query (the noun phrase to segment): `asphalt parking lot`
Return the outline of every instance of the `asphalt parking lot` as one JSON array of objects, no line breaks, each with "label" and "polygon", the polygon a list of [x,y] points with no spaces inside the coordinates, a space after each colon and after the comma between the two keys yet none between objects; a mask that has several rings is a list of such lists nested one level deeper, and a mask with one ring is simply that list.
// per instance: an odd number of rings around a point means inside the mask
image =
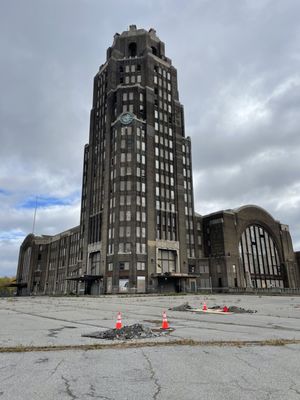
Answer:
[{"label": "asphalt parking lot", "polygon": [[[128,297],[118,296],[96,297],[37,297],[0,299],[0,399],[113,399],[300,399],[299,371],[300,367],[300,297],[222,295],[190,296],[150,296]],[[93,339],[81,336],[92,332],[114,328],[118,312],[122,312],[122,321],[124,325],[140,323],[152,328],[161,326],[163,310],[166,310],[169,323],[174,330],[164,337],[121,342]],[[217,305],[237,306],[255,311],[255,313],[235,314],[217,314],[171,311],[167,309],[186,302],[196,308],[201,308],[204,302],[210,307]]]}]

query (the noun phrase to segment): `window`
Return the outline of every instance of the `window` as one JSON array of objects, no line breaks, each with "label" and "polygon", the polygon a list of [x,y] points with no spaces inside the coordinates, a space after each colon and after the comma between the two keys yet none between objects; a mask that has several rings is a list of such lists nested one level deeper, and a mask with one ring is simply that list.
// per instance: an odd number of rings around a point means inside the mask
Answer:
[{"label": "window", "polygon": [[120,262],[119,265],[119,270],[129,270],[129,262],[125,261],[127,262]]},{"label": "window", "polygon": [[263,227],[256,225],[251,225],[246,228],[241,237],[239,244],[239,249],[240,261],[244,271],[245,280],[248,286],[265,288],[268,284],[268,280],[275,279],[279,288],[283,283],[283,279],[282,272],[280,268],[280,261],[276,243],[270,234]]},{"label": "window", "polygon": [[157,269],[157,273],[175,272],[176,268],[176,251],[172,250],[168,250],[160,249],[158,251]]},{"label": "window", "polygon": [[91,274],[96,274],[97,272],[97,270],[100,266],[100,252],[95,252],[90,254],[90,260],[91,270]]},{"label": "window", "polygon": [[145,264],[147,263],[143,262],[137,262],[137,270],[142,271],[146,270],[145,269]]},{"label": "window", "polygon": [[131,243],[127,243],[129,242],[125,243],[125,251],[126,253],[130,253],[131,251]]},{"label": "window", "polygon": [[135,42],[131,42],[128,47],[128,51],[129,57],[136,57],[137,53],[137,46]]}]

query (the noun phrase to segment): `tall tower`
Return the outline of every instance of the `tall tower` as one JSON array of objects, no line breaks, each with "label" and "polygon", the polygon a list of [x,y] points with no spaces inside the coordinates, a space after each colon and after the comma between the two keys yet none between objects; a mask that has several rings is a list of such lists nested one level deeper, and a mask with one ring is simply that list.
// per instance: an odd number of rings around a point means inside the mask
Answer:
[{"label": "tall tower", "polygon": [[185,137],[183,107],[179,101],[176,70],[166,56],[164,43],[157,37],[155,30],[138,29],[132,24],[128,31],[115,35],[113,44],[107,51],[107,58],[94,79],[93,106],[91,110],[89,144],[85,146],[81,219],[81,233],[83,253],[83,274],[100,276],[101,291],[106,293],[125,292],[152,292],[168,290],[185,290],[191,285],[193,276],[189,274],[199,255],[194,243],[195,233],[191,155],[191,140]]}]

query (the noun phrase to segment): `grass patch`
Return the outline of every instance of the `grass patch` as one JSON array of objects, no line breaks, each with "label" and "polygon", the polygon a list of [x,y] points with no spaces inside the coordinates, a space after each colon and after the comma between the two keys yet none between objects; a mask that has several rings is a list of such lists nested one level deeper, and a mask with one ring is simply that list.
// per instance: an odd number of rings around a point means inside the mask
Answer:
[{"label": "grass patch", "polygon": [[38,352],[61,351],[79,351],[101,350],[108,349],[126,349],[131,348],[154,347],[188,346],[211,347],[239,347],[237,348],[256,346],[281,346],[293,344],[300,344],[300,339],[273,339],[258,341],[198,341],[191,339],[180,339],[176,340],[172,340],[159,342],[155,341],[146,341],[142,342],[130,341],[125,341],[117,343],[107,343],[75,345],[40,346],[26,346],[4,347],[0,347],[0,353],[15,353]]}]

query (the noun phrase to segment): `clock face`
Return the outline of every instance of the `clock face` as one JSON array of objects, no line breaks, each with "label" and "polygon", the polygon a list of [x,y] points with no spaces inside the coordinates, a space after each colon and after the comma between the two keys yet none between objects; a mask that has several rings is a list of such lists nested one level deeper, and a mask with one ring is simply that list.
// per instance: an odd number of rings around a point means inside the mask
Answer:
[{"label": "clock face", "polygon": [[132,114],[128,112],[127,112],[123,114],[122,114],[120,118],[121,123],[124,125],[128,125],[132,122],[134,118],[133,114]]}]

